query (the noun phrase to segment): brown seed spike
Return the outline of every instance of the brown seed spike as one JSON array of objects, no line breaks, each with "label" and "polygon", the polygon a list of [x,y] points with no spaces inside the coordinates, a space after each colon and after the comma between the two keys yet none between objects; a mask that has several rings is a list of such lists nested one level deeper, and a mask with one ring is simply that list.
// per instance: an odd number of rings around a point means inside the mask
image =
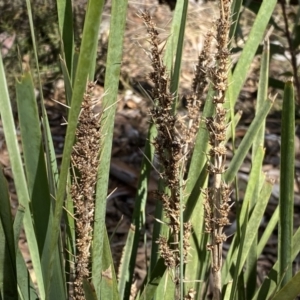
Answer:
[{"label": "brown seed spike", "polygon": [[74,202],[75,214],[75,226],[77,254],[75,262],[75,271],[74,292],[73,299],[80,300],[85,298],[82,286],[82,280],[90,277],[90,250],[92,238],[94,215],[94,202],[95,186],[97,178],[97,172],[99,160],[100,137],[101,137],[99,122],[99,116],[94,115],[93,108],[95,103],[92,99],[92,95],[95,85],[93,82],[88,82],[82,105],[82,110],[80,115],[76,132],[76,142],[74,146],[71,159],[73,167],[79,174],[73,176],[71,191],[71,195]]}]

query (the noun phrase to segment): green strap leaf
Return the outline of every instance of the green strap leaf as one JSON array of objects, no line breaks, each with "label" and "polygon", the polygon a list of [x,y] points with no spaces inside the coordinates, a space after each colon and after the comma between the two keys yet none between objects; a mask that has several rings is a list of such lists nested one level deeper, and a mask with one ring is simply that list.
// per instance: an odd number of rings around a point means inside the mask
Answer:
[{"label": "green strap leaf", "polygon": [[3,299],[18,299],[17,284],[16,256],[13,226],[8,188],[8,186],[1,166],[0,173],[0,236],[0,293]]},{"label": "green strap leaf", "polygon": [[255,117],[248,130],[234,156],[232,159],[228,168],[224,175],[225,182],[230,183],[233,181],[247,154],[251,146],[256,135],[263,123],[273,103],[274,102],[270,100],[265,100],[260,110]]},{"label": "green strap leaf", "polygon": [[[110,29],[110,38],[109,38],[104,88],[105,92],[103,100],[103,106],[104,110],[101,119],[101,130],[104,137],[101,146],[101,153],[99,166],[96,196],[95,218],[94,231],[93,243],[92,264],[92,273],[93,283],[95,287],[98,298],[100,297],[101,279],[101,271],[104,271],[102,263],[103,243],[103,239],[106,231],[105,224],[105,220],[106,204],[108,184],[110,164],[113,133],[114,122],[119,82],[119,78],[122,56],[123,42],[126,18],[127,6],[127,0],[120,1],[118,0],[113,0],[112,5]],[[89,8],[97,10],[97,7],[92,8],[91,6],[92,2],[89,3]]]},{"label": "green strap leaf", "polygon": [[299,297],[300,291],[300,284],[299,286],[300,278],[300,272],[298,272],[292,279],[288,281],[286,285],[277,293],[275,295],[272,299],[273,300],[281,300],[283,299],[288,300],[292,300],[297,298],[298,295]]},{"label": "green strap leaf", "polygon": [[280,189],[279,212],[279,252],[278,256],[279,262],[279,278],[283,278],[281,284],[281,288],[292,278],[292,264],[291,255],[292,249],[293,221],[294,195],[294,179],[295,157],[295,147],[294,143],[295,135],[295,106],[294,89],[292,80],[288,80],[286,84],[284,92],[281,128],[280,175]]},{"label": "green strap leaf", "polygon": [[26,181],[19,149],[11,106],[11,103],[9,97],[2,59],[1,54],[0,55],[0,110],[4,133],[9,154],[17,192],[19,203],[25,208],[24,221],[23,221],[30,253],[37,280],[37,283],[41,299],[45,299],[45,291],[39,252],[32,221],[29,203],[30,199]]},{"label": "green strap leaf", "polygon": [[235,102],[238,96],[245,81],[247,77],[247,73],[255,55],[257,49],[262,40],[264,33],[265,29],[266,29],[275,7],[277,3],[277,0],[269,0],[262,2],[260,9],[256,17],[250,33],[244,48],[239,59],[233,74],[232,82],[233,88],[232,86],[233,94],[232,96]]}]

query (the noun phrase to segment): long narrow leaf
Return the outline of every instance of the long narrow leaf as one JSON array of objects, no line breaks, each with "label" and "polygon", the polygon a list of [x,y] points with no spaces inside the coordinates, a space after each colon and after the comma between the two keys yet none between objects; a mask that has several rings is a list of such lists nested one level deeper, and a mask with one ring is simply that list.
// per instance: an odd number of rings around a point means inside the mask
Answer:
[{"label": "long narrow leaf", "polygon": [[206,155],[208,147],[208,133],[204,122],[205,118],[212,116],[214,108],[212,101],[213,94],[213,90],[214,89],[210,88],[208,93],[206,102],[204,107],[202,120],[198,131],[194,148],[189,169],[188,175],[188,179],[186,187],[186,194],[189,195],[185,211],[185,220],[188,220],[192,213],[194,206],[197,202],[201,192],[199,183],[201,175],[206,172],[203,172],[205,164],[207,160],[207,156]]},{"label": "long narrow leaf", "polygon": [[279,278],[283,278],[281,285],[282,288],[292,277],[292,263],[291,256],[292,246],[293,224],[294,190],[294,177],[295,155],[295,148],[294,144],[295,134],[295,106],[294,89],[292,81],[287,81],[284,92],[281,128],[281,148],[280,155],[281,159],[280,166],[280,182],[279,219],[279,252],[278,256],[279,262]]},{"label": "long narrow leaf", "polygon": [[[256,235],[267,204],[272,191],[273,182],[266,180],[262,188],[257,204],[254,209],[251,216],[247,226],[246,231],[245,239],[242,251],[242,256],[241,256],[239,265],[236,265],[237,259],[238,254],[236,252],[232,260],[232,261],[236,268],[238,268],[238,274],[241,272],[245,262],[250,249],[250,245],[251,245]],[[225,281],[227,283],[231,277],[229,272]]]},{"label": "long narrow leaf", "polygon": [[16,134],[11,107],[3,65],[1,54],[0,55],[0,110],[6,142],[10,157],[11,165],[14,176],[19,203],[25,208],[24,221],[24,227],[26,234],[27,240],[32,261],[36,276],[41,299],[45,299],[45,292],[39,253],[37,242],[35,237],[35,233],[31,217],[29,202],[30,199],[20,154]]},{"label": "long narrow leaf", "polygon": [[[274,293],[278,286],[277,284],[278,280],[279,264],[277,259],[277,261],[273,267],[268,274],[263,283],[256,293],[252,300],[269,299],[270,299],[271,295],[274,294]],[[299,253],[300,249],[300,228],[298,228],[292,239],[292,247],[291,260],[293,261]]]},{"label": "long narrow leaf", "polygon": [[122,299],[119,297],[116,275],[114,270],[114,266],[108,237],[106,231],[105,234],[103,244],[103,253],[102,257],[103,261],[102,266],[103,266],[103,270],[101,273],[102,277],[101,284],[100,290],[101,294],[97,297],[97,299],[118,300]]},{"label": "long narrow leaf", "polygon": [[62,51],[63,56],[67,66],[68,74],[72,77],[73,71],[73,63],[74,41],[73,19],[72,6],[72,0],[56,0],[57,6],[57,11],[59,28],[61,37]]},{"label": "long narrow leaf", "polygon": [[263,234],[260,239],[257,248],[257,255],[259,258],[259,256],[263,251],[263,250],[269,239],[274,230],[275,229],[279,219],[279,206],[277,206],[275,211],[273,213],[271,218],[268,222],[267,226],[264,231]]},{"label": "long narrow leaf", "polygon": [[[256,109],[256,114],[259,112],[260,108],[267,97],[268,89],[269,65],[269,58],[270,54],[269,43],[267,39],[264,44],[264,48],[261,60],[260,76],[259,81],[257,102]],[[251,196],[250,207],[250,214],[258,198],[260,188],[262,173],[261,171],[262,167],[262,161],[255,159],[256,154],[260,151],[260,147],[264,144],[265,128],[265,122],[264,122],[254,140],[252,150],[252,166],[258,169],[256,179],[256,184]],[[247,286],[255,287],[257,280],[257,273],[256,269],[257,261],[257,236],[251,246],[251,249],[247,261],[247,265],[246,269],[245,280]],[[256,289],[252,288],[247,290],[247,298],[250,299],[253,297],[255,290]]]},{"label": "long narrow leaf", "polygon": [[[176,4],[175,14],[174,15],[172,25],[172,35],[171,39],[177,40],[175,56],[175,60],[174,69],[170,72],[172,72],[170,89],[171,94],[176,95],[175,100],[173,104],[173,110],[175,113],[177,104],[178,99],[177,99],[180,75],[183,48],[184,44],[184,36],[187,14],[188,4],[188,0],[179,0]],[[170,42],[167,46],[173,46]],[[179,23],[179,32],[177,28],[176,28]]]},{"label": "long narrow leaf", "polygon": [[[93,283],[96,289],[98,299],[100,295],[100,289],[102,265],[103,239],[105,232],[105,221],[106,203],[109,173],[111,152],[114,120],[119,82],[120,69],[122,57],[123,41],[125,26],[127,7],[127,0],[122,1],[112,0],[112,7],[110,29],[110,35],[108,49],[104,89],[106,94],[103,99],[103,107],[107,109],[103,112],[101,125],[104,138],[101,147],[101,153],[98,176],[96,195],[95,220],[94,229],[95,234],[93,240],[92,267],[92,271]],[[92,1],[89,6],[89,9],[98,9],[95,7],[91,8]]]},{"label": "long narrow leaf", "polygon": [[15,245],[13,227],[8,189],[8,186],[4,176],[2,168],[0,170],[0,233],[0,293],[3,299],[17,299],[18,295],[17,290],[17,283],[16,254]]},{"label": "long narrow leaf", "polygon": [[248,130],[234,156],[230,163],[228,169],[224,175],[224,180],[228,183],[232,182],[236,174],[243,162],[244,158],[245,158],[258,131],[265,119],[273,103],[274,102],[270,100],[265,100],[261,108],[261,109],[255,117]]},{"label": "long narrow leaf", "polygon": [[231,7],[232,21],[231,28],[230,26],[229,40],[232,40],[235,34],[238,23],[239,18],[240,14],[240,12],[242,5],[243,0],[233,0],[232,3]]},{"label": "long narrow leaf", "polygon": [[233,98],[235,102],[246,79],[249,68],[252,62],[253,58],[260,43],[261,43],[264,32],[267,26],[278,0],[269,0],[267,1],[263,1],[260,8],[253,25],[246,44],[235,68],[232,80]]},{"label": "long narrow leaf", "polygon": [[[15,252],[16,257],[17,277],[18,290],[19,296],[22,299],[30,300],[37,299],[38,295],[37,294],[36,287],[32,281],[28,270],[22,254],[18,247]],[[17,245],[19,240],[21,230],[23,222],[24,215],[25,211],[19,204],[15,217],[13,225],[14,235],[14,244]]]},{"label": "long narrow leaf", "polygon": [[157,288],[161,281],[161,280],[165,273],[166,269],[163,258],[159,258],[153,271],[151,274],[149,279],[147,283],[144,288],[140,297],[141,300],[152,299],[155,293]]},{"label": "long narrow leaf", "polygon": [[85,295],[85,299],[88,300],[97,300],[97,299],[94,287],[92,285],[88,280],[84,278],[83,281],[83,287]]},{"label": "long narrow leaf", "polygon": [[[62,210],[67,184],[67,180],[75,132],[78,117],[80,110],[80,108],[88,77],[92,64],[90,57],[95,56],[91,52],[97,42],[101,15],[100,17],[98,8],[99,8],[103,0],[91,0],[89,3],[88,10],[86,15],[81,48],[79,58],[77,70],[75,78],[72,99],[72,105],[69,113],[68,124],[62,162],[57,194],[52,230],[51,241],[51,246],[49,250],[50,254],[47,283],[49,283],[53,272],[54,256],[60,230],[60,223],[62,214]],[[49,292],[50,283],[47,289]]]},{"label": "long narrow leaf", "polygon": [[274,300],[279,300],[283,299],[288,300],[292,300],[297,298],[298,295],[299,297],[300,291],[300,287],[299,283],[300,279],[300,272],[298,272],[292,279],[288,281],[286,285],[271,299]]},{"label": "long narrow leaf", "polygon": [[[34,92],[33,81],[29,72],[22,76],[21,81],[16,84],[18,110],[19,114],[19,122],[21,133],[22,142],[26,174],[28,189],[31,200],[32,215],[35,226],[36,237],[39,248],[40,256],[43,257],[48,251],[50,241],[49,236],[52,217],[52,208],[47,175],[46,166],[42,142],[42,136],[36,100]],[[66,289],[64,277],[64,272],[60,272],[61,267],[59,267],[60,257],[60,252],[56,251],[56,262],[58,266],[55,270],[54,282],[55,288],[50,289],[52,297],[61,298],[66,297]],[[48,266],[48,261],[42,258],[42,264],[43,274],[45,274]]]},{"label": "long narrow leaf", "polygon": [[[64,272],[60,272],[62,269],[62,265],[59,256],[61,255],[61,251],[56,247],[56,249],[53,249],[54,252],[48,251],[52,247],[47,244],[42,254],[42,266],[44,274],[45,291],[41,291],[46,294],[44,295],[48,298],[50,294],[52,297],[61,297],[63,293],[59,293],[64,290],[62,279]],[[46,151],[46,158],[48,166],[52,166],[54,157],[51,157],[51,149],[53,149],[53,142],[51,138],[48,119],[46,112],[43,95],[43,91],[42,87],[41,76],[38,59],[38,49],[35,36],[35,28],[34,28],[31,4],[29,0],[26,0],[27,11],[29,22],[33,48],[37,72],[38,85],[39,89],[43,128],[44,144]],[[55,264],[59,264],[59,268],[55,268],[55,272],[59,272],[54,275],[55,281],[52,287],[56,284],[56,288],[49,289],[51,285],[48,274],[51,274],[52,269],[45,266],[52,261],[51,255],[55,252]],[[48,167],[48,175],[51,186],[55,188],[54,177],[53,169]],[[49,231],[47,239],[49,239],[49,244],[51,237],[51,232]],[[52,217],[51,215],[47,216],[51,219]],[[55,197],[55,194],[52,195]]]},{"label": "long narrow leaf", "polygon": [[35,226],[36,224],[36,236],[39,247],[40,255],[42,255],[49,223],[51,204],[45,163],[42,142],[42,136],[40,128],[40,123],[38,114],[38,110],[35,97],[33,83],[30,73],[25,73],[16,85],[18,110],[19,114],[19,122],[21,133],[26,175],[28,185],[28,189],[31,199],[32,210]]},{"label": "long narrow leaf", "polygon": [[[135,199],[135,206],[134,208],[132,224],[130,229],[128,235],[124,249],[124,255],[121,264],[119,268],[120,277],[119,284],[119,291],[121,299],[129,299],[132,283],[134,272],[136,258],[140,237],[141,230],[144,228],[146,221],[145,210],[146,212],[146,203],[148,192],[148,182],[150,174],[152,167],[151,162],[153,161],[154,153],[154,147],[151,142],[156,134],[156,129],[154,125],[150,124],[147,142],[145,147],[145,151],[144,156],[142,163],[140,176],[138,184],[137,195]],[[124,291],[125,293],[125,297],[123,297]]]}]

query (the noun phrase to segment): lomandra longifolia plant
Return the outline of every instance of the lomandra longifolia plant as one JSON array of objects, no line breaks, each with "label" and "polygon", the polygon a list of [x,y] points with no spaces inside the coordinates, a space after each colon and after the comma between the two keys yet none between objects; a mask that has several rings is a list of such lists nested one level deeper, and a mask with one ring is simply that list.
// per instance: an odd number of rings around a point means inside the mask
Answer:
[{"label": "lomandra longifolia plant", "polygon": [[[209,32],[206,36],[203,49],[199,56],[192,85],[192,93],[187,98],[187,105],[188,113],[187,118],[181,119],[173,112],[174,96],[169,91],[169,79],[159,48],[160,42],[158,33],[148,13],[140,14],[147,27],[151,46],[150,57],[153,69],[150,78],[154,84],[152,95],[154,102],[154,107],[151,111],[151,117],[157,128],[157,136],[154,141],[155,150],[163,169],[161,176],[167,188],[162,192],[158,192],[157,196],[162,202],[170,234],[169,240],[164,236],[160,236],[158,241],[160,253],[168,269],[172,271],[174,281],[176,286],[175,299],[179,299],[183,295],[180,289],[180,281],[184,279],[180,274],[180,265],[187,262],[190,245],[189,240],[192,225],[188,222],[184,223],[181,217],[183,209],[182,200],[185,183],[183,179],[187,155],[194,141],[195,136],[199,127],[199,110],[204,91],[209,79],[214,90],[214,96],[212,100],[215,107],[214,116],[204,119],[209,135],[210,149],[208,155],[208,171],[211,178],[212,185],[204,191],[205,197],[204,203],[206,232],[210,232],[211,240],[207,248],[211,251],[212,261],[213,289],[214,299],[221,299],[221,288],[222,246],[226,238],[222,228],[229,224],[228,215],[230,207],[229,202],[230,188],[222,181],[222,175],[225,171],[226,149],[224,142],[226,138],[226,111],[224,107],[226,90],[228,85],[227,81],[229,54],[228,46],[230,23],[230,0],[220,1],[220,17],[215,23],[216,34]],[[211,54],[210,47],[214,36],[217,42],[215,55]],[[189,290],[187,300],[194,292]]]}]

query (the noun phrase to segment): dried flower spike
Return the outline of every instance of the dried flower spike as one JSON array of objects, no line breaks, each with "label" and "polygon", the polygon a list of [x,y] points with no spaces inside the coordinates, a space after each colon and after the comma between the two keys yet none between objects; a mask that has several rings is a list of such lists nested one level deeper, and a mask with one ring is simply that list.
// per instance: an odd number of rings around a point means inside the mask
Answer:
[{"label": "dried flower spike", "polygon": [[73,148],[72,157],[72,164],[75,171],[71,188],[71,195],[74,202],[75,214],[75,225],[77,252],[75,264],[75,270],[74,293],[73,299],[80,300],[85,299],[84,292],[82,286],[82,281],[84,278],[88,279],[90,274],[90,250],[92,238],[94,217],[94,200],[95,188],[97,177],[97,172],[99,161],[99,154],[101,133],[100,132],[99,117],[93,111],[94,104],[92,100],[92,93],[96,83],[88,82],[86,92],[82,103],[82,107],[76,132],[76,142]]},{"label": "dried flower spike", "polygon": [[208,161],[208,171],[212,179],[212,186],[206,189],[204,202],[205,220],[205,230],[211,234],[211,243],[207,246],[210,251],[211,249],[212,259],[213,291],[213,299],[217,300],[221,299],[221,288],[222,246],[227,237],[223,232],[223,227],[229,224],[228,214],[230,206],[229,203],[230,189],[222,180],[222,175],[225,171],[226,153],[225,141],[227,124],[226,121],[226,112],[224,107],[226,91],[228,86],[228,80],[229,50],[228,50],[230,22],[230,0],[220,0],[220,16],[215,25],[217,32],[216,36],[217,50],[215,57],[215,66],[210,69],[211,80],[215,93],[213,98],[213,102],[215,106],[215,112],[214,116],[205,120],[206,126],[209,133],[209,141],[211,148],[209,152],[210,161]]},{"label": "dried flower spike", "polygon": [[[152,92],[154,106],[150,113],[152,119],[157,129],[157,135],[153,142],[154,147],[162,167],[162,177],[166,188],[166,192],[158,192],[156,195],[163,204],[164,211],[171,236],[169,240],[162,236],[158,240],[160,254],[164,260],[166,266],[174,271],[175,276],[174,280],[176,288],[175,295],[176,300],[180,294],[179,291],[180,287],[179,282],[179,266],[187,261],[188,252],[190,247],[189,240],[191,229],[191,225],[188,223],[181,224],[180,216],[180,212],[184,209],[181,205],[180,196],[183,187],[181,182],[181,178],[185,165],[189,143],[193,141],[193,132],[195,135],[196,129],[190,130],[192,126],[187,126],[183,119],[179,119],[173,112],[174,96],[170,93],[170,89],[169,85],[170,81],[159,49],[160,41],[158,33],[152,20],[148,13],[141,13],[140,17],[143,19],[148,31],[149,41],[151,46],[150,57],[153,70],[150,74],[150,78],[154,85]],[[193,108],[200,102],[196,99],[190,102],[189,110],[191,118],[198,123],[198,114]],[[183,246],[183,253],[180,253],[180,245],[181,241]],[[183,231],[180,235],[180,227],[183,227]],[[182,235],[182,241],[179,240]]]}]

